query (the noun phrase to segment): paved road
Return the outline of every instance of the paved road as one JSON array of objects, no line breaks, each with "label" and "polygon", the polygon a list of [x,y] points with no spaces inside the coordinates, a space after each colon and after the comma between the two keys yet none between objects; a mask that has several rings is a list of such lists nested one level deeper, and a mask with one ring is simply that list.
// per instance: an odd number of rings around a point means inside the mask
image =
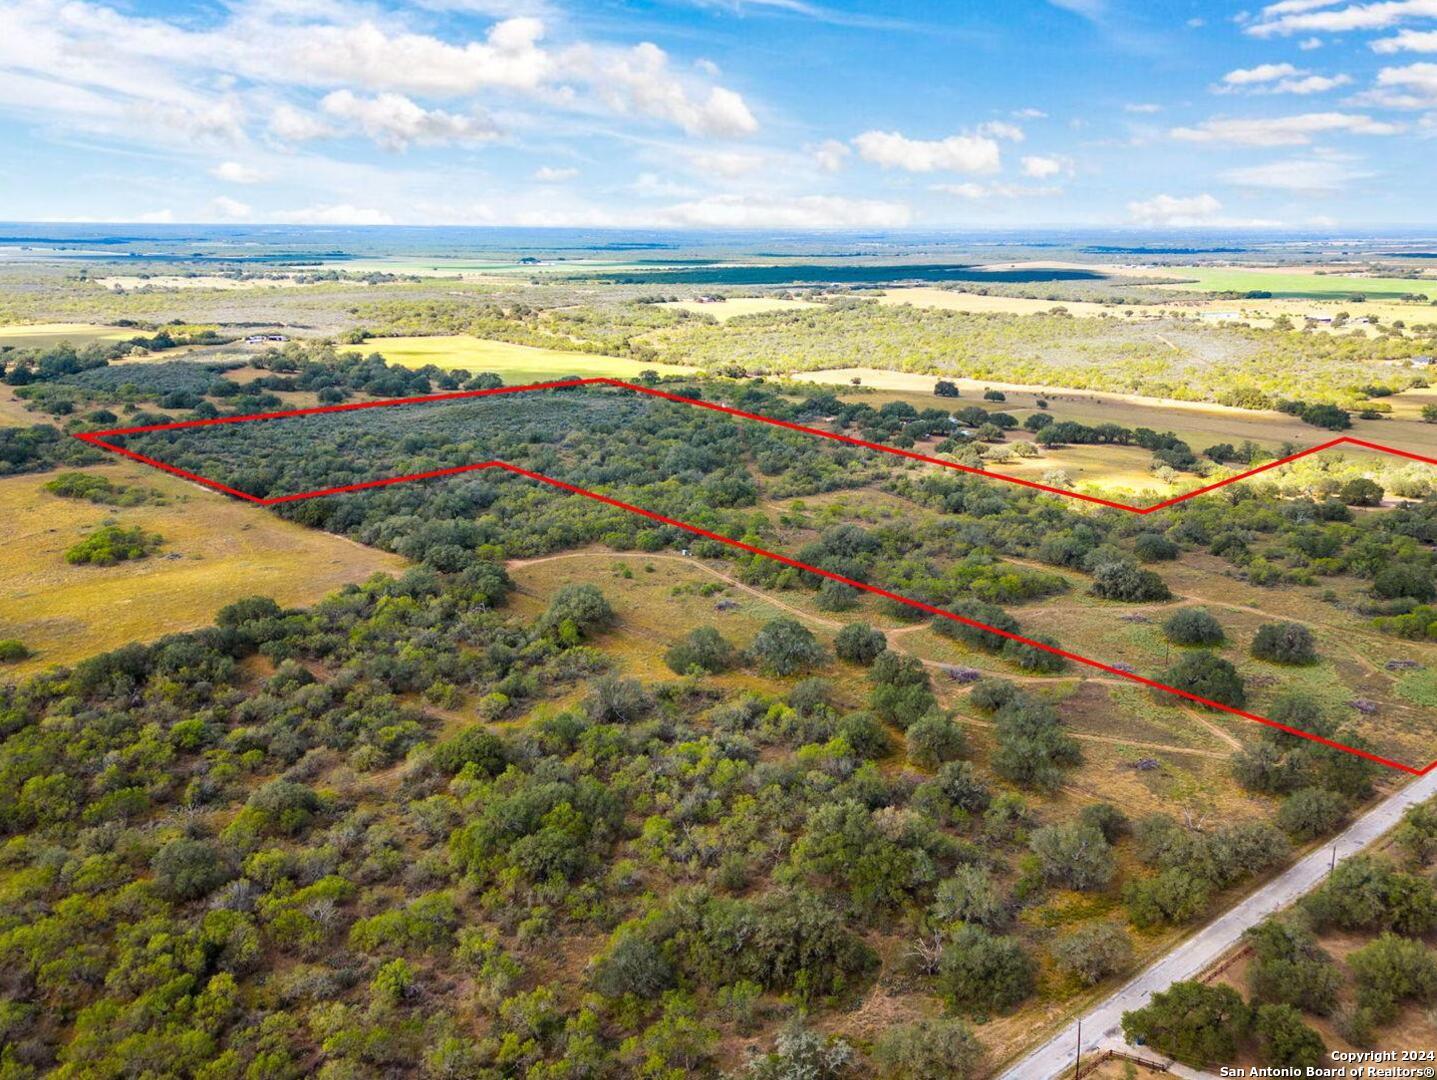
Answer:
[{"label": "paved road", "polygon": [[[1339,859],[1358,852],[1394,826],[1408,807],[1437,795],[1437,769],[1409,783],[1365,813],[1332,842],[1304,858],[1158,960],[1081,1018],[1084,1051],[1121,1041],[1121,1014],[1143,1006],[1153,993],[1167,988],[1171,983],[1192,978],[1208,967],[1238,940],[1243,932],[1271,913],[1288,906],[1318,885],[1327,876],[1335,844]],[[1076,1020],[1026,1056],[1007,1068],[998,1080],[1049,1080],[1073,1065],[1077,1039]]]}]

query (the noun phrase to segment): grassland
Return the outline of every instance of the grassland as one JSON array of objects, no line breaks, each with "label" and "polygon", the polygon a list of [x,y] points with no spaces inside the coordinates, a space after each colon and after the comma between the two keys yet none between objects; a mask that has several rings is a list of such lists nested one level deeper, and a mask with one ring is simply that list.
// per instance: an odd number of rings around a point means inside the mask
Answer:
[{"label": "grassland", "polygon": [[1098,317],[1128,313],[1128,308],[1085,301],[1055,301],[1014,296],[971,293],[929,286],[888,288],[879,299],[880,303],[887,305],[909,304],[972,313],[1038,314],[1050,312],[1054,307],[1061,307],[1077,317]]},{"label": "grassland", "polygon": [[[1399,320],[1406,324],[1405,333],[1412,335],[1411,327],[1437,323],[1437,308],[1410,302],[1377,301],[1355,306],[1342,294],[1310,299],[1282,298],[1243,301],[1204,299],[1170,292],[1171,302],[1114,305],[1082,300],[1060,301],[1013,296],[971,293],[932,287],[920,286],[887,290],[878,302],[888,305],[905,304],[971,313],[995,313],[1021,315],[1044,314],[1059,306],[1073,316],[1083,318],[1107,317],[1128,320],[1141,320],[1179,317],[1216,322],[1240,321],[1261,329],[1272,329],[1283,316],[1300,326],[1313,319],[1313,328],[1324,333],[1374,337]],[[1327,321],[1340,311],[1373,320],[1385,325],[1351,322],[1336,327]],[[1158,286],[1172,291],[1178,285]]]},{"label": "grassland", "polygon": [[[236,278],[217,275],[155,275],[146,277],[119,275],[94,279],[97,285],[116,290],[129,290],[142,289],[165,290],[200,289],[237,290],[292,288],[310,288],[314,285],[285,276]],[[365,282],[341,282],[347,284],[364,287]]]},{"label": "grassland", "polygon": [[638,361],[634,359],[538,348],[458,335],[447,336],[374,338],[365,343],[364,350],[379,352],[392,363],[412,367],[421,367],[432,364],[442,368],[496,373],[509,385],[575,376],[584,377],[599,376],[629,379],[646,370],[667,374],[687,374],[695,369],[686,366]]},{"label": "grassland", "polygon": [[136,336],[139,330],[84,323],[36,323],[32,324],[15,324],[0,326],[0,346],[9,346],[19,348],[39,348],[53,346],[67,341],[76,346],[96,341],[121,341]]},{"label": "grassland", "polygon": [[[9,522],[6,544],[0,550],[0,637],[21,639],[35,654],[31,660],[4,668],[6,677],[74,661],[123,644],[210,624],[219,607],[245,596],[265,593],[283,604],[309,603],[344,584],[363,580],[377,572],[398,572],[406,565],[402,559],[328,534],[311,530],[142,466],[128,464],[94,469],[114,481],[161,491],[166,503],[119,509],[55,496],[42,490],[46,476],[26,475],[0,479],[0,517]],[[109,521],[158,533],[166,540],[158,555],[112,567],[70,566],[62,554],[87,531]]]},{"label": "grassland", "polygon": [[[717,301],[677,301],[665,303],[659,306],[687,311],[697,314],[710,315],[722,322],[738,316],[779,311],[812,309],[822,306],[812,302],[775,297],[735,297]],[[940,290],[927,290],[935,292]]]},{"label": "grassland", "polygon": [[1194,280],[1162,286],[1175,291],[1228,292],[1265,291],[1276,297],[1300,299],[1348,299],[1355,296],[1395,300],[1409,294],[1423,294],[1430,300],[1437,300],[1437,280],[1428,278],[1418,279],[1354,276],[1284,270],[1181,267],[1164,269]]},{"label": "grassland", "polygon": [[[905,400],[919,408],[975,404],[1008,412],[1020,418],[1035,410],[1038,398],[1049,402],[1049,411],[1057,418],[1091,424],[1109,422],[1174,432],[1198,450],[1218,442],[1238,443],[1248,439],[1273,451],[1287,443],[1300,447],[1327,440],[1332,434],[1275,411],[1244,410],[1215,404],[1136,395],[1081,391],[1055,386],[1038,386],[951,377],[961,392],[960,399],[938,399],[933,394],[936,376],[858,367],[794,373],[787,378],[839,388],[840,397],[877,406],[891,400]],[[1384,399],[1393,409],[1388,420],[1353,420],[1353,428],[1345,434],[1437,457],[1437,425],[1420,422],[1421,407],[1437,402],[1437,389],[1414,389]],[[982,396],[985,389],[1001,390],[1007,400],[1001,403],[984,402]]]}]

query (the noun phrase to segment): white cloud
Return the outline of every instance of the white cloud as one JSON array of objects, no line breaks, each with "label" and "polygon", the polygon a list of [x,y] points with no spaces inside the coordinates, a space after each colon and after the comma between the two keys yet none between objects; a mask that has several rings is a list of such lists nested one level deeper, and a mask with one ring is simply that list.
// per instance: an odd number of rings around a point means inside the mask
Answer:
[{"label": "white cloud", "polygon": [[239,184],[253,184],[258,183],[266,179],[266,174],[260,169],[234,161],[223,161],[209,171],[212,176],[225,182]]},{"label": "white cloud", "polygon": [[955,135],[939,140],[920,140],[910,139],[897,132],[873,131],[864,132],[852,140],[862,158],[886,169],[895,168],[918,173],[941,171],[976,173],[996,172],[1001,166],[1001,153],[998,143],[990,138],[974,135]]},{"label": "white cloud", "polygon": [[1012,199],[1055,196],[1063,193],[1063,188],[1055,186],[1034,187],[1000,183],[987,184],[972,182],[965,182],[957,184],[936,184],[931,186],[930,190],[973,201],[997,198]]},{"label": "white cloud", "polygon": [[[346,91],[376,102],[395,94],[434,114],[432,99],[466,99],[464,108],[438,115],[469,117],[477,92],[505,93],[543,110],[614,114],[674,125],[693,135],[734,136],[752,133],[759,125],[744,98],[698,70],[675,72],[665,51],[647,42],[628,47],[580,40],[550,48],[544,21],[527,15],[500,20],[478,37],[453,32],[445,38],[411,28],[415,8],[402,6],[385,11],[351,0],[237,0],[220,6],[221,19],[203,26],[176,18],[142,17],[86,0],[8,0],[0,6],[0,106],[52,116],[91,130],[167,143],[179,136],[241,141],[256,114],[267,120],[271,135],[284,142],[301,142],[330,134],[300,92]],[[425,138],[469,136],[475,126],[434,119],[418,124]],[[379,123],[386,140],[417,141],[395,133],[395,122]]]},{"label": "white cloud", "polygon": [[1214,89],[1221,93],[1245,90],[1254,93],[1290,93],[1302,95],[1322,92],[1349,84],[1352,80],[1348,75],[1325,76],[1317,75],[1288,63],[1258,65],[1253,68],[1230,71],[1223,77],[1221,85]]},{"label": "white cloud", "polygon": [[1248,69],[1239,69],[1231,71],[1223,76],[1222,83],[1231,86],[1241,86],[1269,82],[1298,73],[1298,69],[1290,63],[1268,63]]},{"label": "white cloud", "polygon": [[1370,178],[1373,174],[1353,168],[1340,158],[1303,158],[1276,161],[1258,165],[1230,169],[1221,174],[1221,179],[1234,184],[1266,191],[1276,189],[1302,194],[1321,194],[1338,192],[1357,181]]},{"label": "white cloud", "polygon": [[563,58],[566,69],[589,83],[595,98],[613,112],[666,121],[693,135],[735,137],[753,134],[759,125],[743,98],[731,89],[715,86],[702,99],[669,69],[667,53],[652,43],[642,43],[628,50],[603,50],[585,45],[566,50]]},{"label": "white cloud", "polygon": [[1338,33],[1385,29],[1411,20],[1437,17],[1437,0],[1378,0],[1368,3],[1347,4],[1334,8],[1332,3],[1306,3],[1299,0],[1294,3],[1277,3],[1264,8],[1259,18],[1244,29],[1246,33],[1259,37],[1286,36],[1302,33]]},{"label": "white cloud", "polygon": [[155,224],[169,224],[175,221],[174,212],[168,209],[141,213],[133,219],[136,223]]},{"label": "white cloud", "polygon": [[699,174],[713,178],[733,179],[754,174],[764,167],[767,159],[759,154],[728,150],[716,151],[690,150],[681,152],[681,156],[688,166]]},{"label": "white cloud", "polygon": [[1311,51],[1322,48],[1324,44],[1323,39],[1316,37],[1309,37],[1298,43],[1298,48],[1303,51]]},{"label": "white cloud", "polygon": [[1124,105],[1124,111],[1133,114],[1154,114],[1162,111],[1163,107],[1155,103],[1129,103]]},{"label": "white cloud", "polygon": [[1046,119],[1049,115],[1041,109],[1030,107],[1025,107],[1013,111],[1012,115],[1016,118],[1021,119],[1033,120]]},{"label": "white cloud", "polygon": [[1100,18],[1106,13],[1107,7],[1106,0],[1048,0],[1052,5],[1086,18],[1095,20]]},{"label": "white cloud", "polygon": [[1024,142],[1025,134],[1021,128],[1016,125],[1001,121],[989,121],[979,125],[977,130],[979,135],[1016,142]]},{"label": "white cloud", "polygon": [[387,225],[393,223],[393,218],[387,213],[377,209],[360,207],[349,204],[320,204],[294,210],[277,212],[267,216],[266,220],[284,224],[319,225]]},{"label": "white cloud", "polygon": [[1205,193],[1200,195],[1185,197],[1176,197],[1164,194],[1157,195],[1147,200],[1130,202],[1127,207],[1130,218],[1135,224],[1149,226],[1187,227],[1212,223],[1222,208],[1222,204],[1212,195]]},{"label": "white cloud", "polygon": [[1373,135],[1394,135],[1402,130],[1400,126],[1374,120],[1364,115],[1332,112],[1269,118],[1210,119],[1192,127],[1179,127],[1171,130],[1172,137],[1187,142],[1271,147],[1305,145],[1311,142],[1314,136],[1338,133]]},{"label": "white cloud", "polygon": [[1379,89],[1364,96],[1378,104],[1401,108],[1428,108],[1437,105],[1437,63],[1422,62],[1400,67],[1382,68],[1376,80]]},{"label": "white cloud", "polygon": [[659,175],[653,172],[642,172],[629,188],[633,193],[645,198],[676,198],[685,199],[696,198],[700,193],[697,188]]},{"label": "white cloud", "polygon": [[1062,174],[1071,171],[1071,162],[1062,157],[1033,155],[1023,157],[1021,162],[1024,175],[1037,179],[1044,179]]},{"label": "white cloud", "polygon": [[329,137],[334,134],[334,129],[321,119],[288,104],[281,104],[274,109],[270,116],[268,126],[269,133],[282,143],[294,143]]},{"label": "white cloud", "polygon": [[212,213],[220,220],[231,221],[248,220],[252,215],[252,208],[247,204],[226,196],[218,196],[212,200],[210,205]]},{"label": "white cloud", "polygon": [[327,95],[320,101],[320,108],[326,115],[349,122],[378,144],[390,150],[400,151],[415,143],[433,145],[454,142],[475,142],[492,140],[498,135],[491,120],[483,114],[461,115],[437,109],[426,109],[404,95],[386,92],[367,98],[358,96],[348,90],[338,90]]},{"label": "white cloud", "polygon": [[838,140],[828,139],[820,143],[805,148],[807,152],[811,154],[815,162],[822,171],[830,173],[836,173],[841,171],[852,152],[847,145]]},{"label": "white cloud", "polygon": [[1403,30],[1393,37],[1379,39],[1372,42],[1371,47],[1375,52],[1386,54],[1401,52],[1437,52],[1437,31],[1425,31]]},{"label": "white cloud", "polygon": [[544,183],[562,183],[575,178],[579,175],[579,170],[571,167],[556,167],[544,165],[536,169],[533,175],[535,180]]},{"label": "white cloud", "polygon": [[1297,78],[1281,80],[1271,88],[1276,93],[1291,93],[1301,95],[1323,92],[1352,83],[1351,77],[1344,74],[1332,76],[1322,76],[1313,74]]},{"label": "white cloud", "polygon": [[911,221],[911,211],[905,204],[885,201],[812,195],[786,199],[733,195],[719,195],[675,205],[660,212],[659,221],[670,226],[701,228],[816,228],[897,228],[906,226]]}]

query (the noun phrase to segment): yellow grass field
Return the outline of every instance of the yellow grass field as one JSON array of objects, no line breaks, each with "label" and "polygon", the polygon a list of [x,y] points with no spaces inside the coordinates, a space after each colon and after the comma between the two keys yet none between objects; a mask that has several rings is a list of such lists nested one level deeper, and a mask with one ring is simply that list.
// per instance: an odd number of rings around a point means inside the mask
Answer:
[{"label": "yellow grass field", "polygon": [[[89,468],[118,483],[158,490],[168,498],[167,504],[117,508],[51,495],[42,486],[54,473],[0,479],[0,517],[9,522],[6,543],[0,550],[0,638],[18,638],[36,654],[30,661],[0,668],[0,677],[10,677],[78,659],[137,640],[143,641],[209,624],[219,608],[244,596],[264,594],[286,605],[306,604],[347,583],[362,581],[377,572],[400,573],[407,563],[399,557],[279,519],[271,514],[136,464]],[[110,521],[159,533],[166,541],[155,556],[110,567],[70,566],[62,553],[96,526]]]},{"label": "yellow grass field", "polygon": [[[304,288],[312,286],[288,276],[269,278],[245,278],[239,279],[215,275],[182,276],[178,275],[156,275],[151,277],[128,276],[114,276],[94,279],[96,284],[113,290],[133,290],[149,287],[155,289],[213,289],[225,291],[272,288]],[[324,284],[350,284],[362,287],[368,287],[365,282],[325,282]]]},{"label": "yellow grass field", "polygon": [[[1269,330],[1282,315],[1300,327],[1305,319],[1329,319],[1342,310],[1354,318],[1369,317],[1388,325],[1400,319],[1410,327],[1437,323],[1437,307],[1378,301],[1358,305],[1339,299],[1210,300],[1190,298],[1185,285],[1162,286],[1175,291],[1172,302],[1152,305],[1110,305],[1081,301],[1057,301],[1011,296],[985,295],[925,286],[888,289],[878,302],[888,305],[905,304],[971,313],[1040,314],[1059,306],[1075,317],[1107,317],[1124,320],[1177,317],[1215,323],[1238,321]],[[1380,327],[1352,322],[1339,327],[1321,323],[1314,328],[1325,333],[1378,335]]]},{"label": "yellow grass field", "polygon": [[716,302],[678,301],[665,303],[658,306],[685,310],[698,314],[710,315],[721,322],[742,315],[817,308],[823,306],[812,302],[773,297],[735,297]]},{"label": "yellow grass field", "polygon": [[[1023,417],[1033,410],[1039,396],[1050,403],[1049,411],[1057,418],[1091,424],[1111,422],[1130,427],[1148,427],[1158,431],[1173,431],[1198,451],[1217,442],[1238,443],[1246,439],[1273,450],[1288,442],[1299,448],[1330,440],[1335,434],[1274,411],[1254,411],[1208,403],[1119,394],[953,378],[962,396],[957,399],[938,399],[933,394],[936,376],[857,367],[788,374],[787,379],[821,384],[851,391],[850,400],[867,402],[877,407],[889,400],[905,399],[919,408],[938,407],[953,409],[973,404]],[[1437,390],[1411,390],[1384,400],[1393,407],[1392,420],[1354,420],[1352,428],[1344,434],[1437,457],[1437,425],[1418,421],[1422,405],[1437,402]],[[983,401],[984,389],[1002,390],[1008,399],[998,404]]]},{"label": "yellow grass field", "polygon": [[972,313],[1036,314],[1049,312],[1056,307],[1062,307],[1074,316],[1091,317],[1106,315],[1119,316],[1132,309],[1125,306],[1106,305],[1083,301],[1055,301],[1020,297],[976,294],[928,286],[888,288],[879,299],[880,304],[891,305],[906,304]]},{"label": "yellow grass field", "polygon": [[460,335],[449,336],[372,338],[363,345],[363,350],[378,352],[392,363],[410,367],[421,367],[432,364],[442,368],[496,373],[509,385],[572,377],[608,377],[630,379],[647,370],[670,375],[688,374],[695,370],[691,367],[638,361],[626,358],[538,348]]},{"label": "yellow grass field", "polygon": [[95,341],[120,341],[132,338],[145,332],[137,329],[78,323],[51,323],[47,324],[13,324],[0,326],[0,346],[10,346],[20,348],[30,348],[50,346],[66,341],[77,346]]}]

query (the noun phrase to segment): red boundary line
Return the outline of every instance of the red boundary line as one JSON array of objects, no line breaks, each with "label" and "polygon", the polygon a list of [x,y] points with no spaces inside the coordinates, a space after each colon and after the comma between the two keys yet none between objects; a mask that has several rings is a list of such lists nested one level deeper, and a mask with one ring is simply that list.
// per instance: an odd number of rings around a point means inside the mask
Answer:
[{"label": "red boundary line", "polygon": [[1349,444],[1435,465],[1435,459],[1345,435],[1151,506],[1138,507],[976,468],[909,451],[611,378],[590,378],[391,399],[77,433],[75,437],[89,444],[258,505],[269,506],[413,481],[446,477],[495,467],[837,582],[911,607],[931,615],[961,623],[1142,685],[1418,776],[1437,768],[1437,759],[1420,769],[1180,689],[1103,662],[999,628],[705,529],[506,462],[495,460],[267,498],[262,498],[106,441],[117,436],[411,404],[470,399],[492,395],[591,385],[606,385],[756,421],[823,438],[1142,515],[1157,511],[1332,447]]}]

